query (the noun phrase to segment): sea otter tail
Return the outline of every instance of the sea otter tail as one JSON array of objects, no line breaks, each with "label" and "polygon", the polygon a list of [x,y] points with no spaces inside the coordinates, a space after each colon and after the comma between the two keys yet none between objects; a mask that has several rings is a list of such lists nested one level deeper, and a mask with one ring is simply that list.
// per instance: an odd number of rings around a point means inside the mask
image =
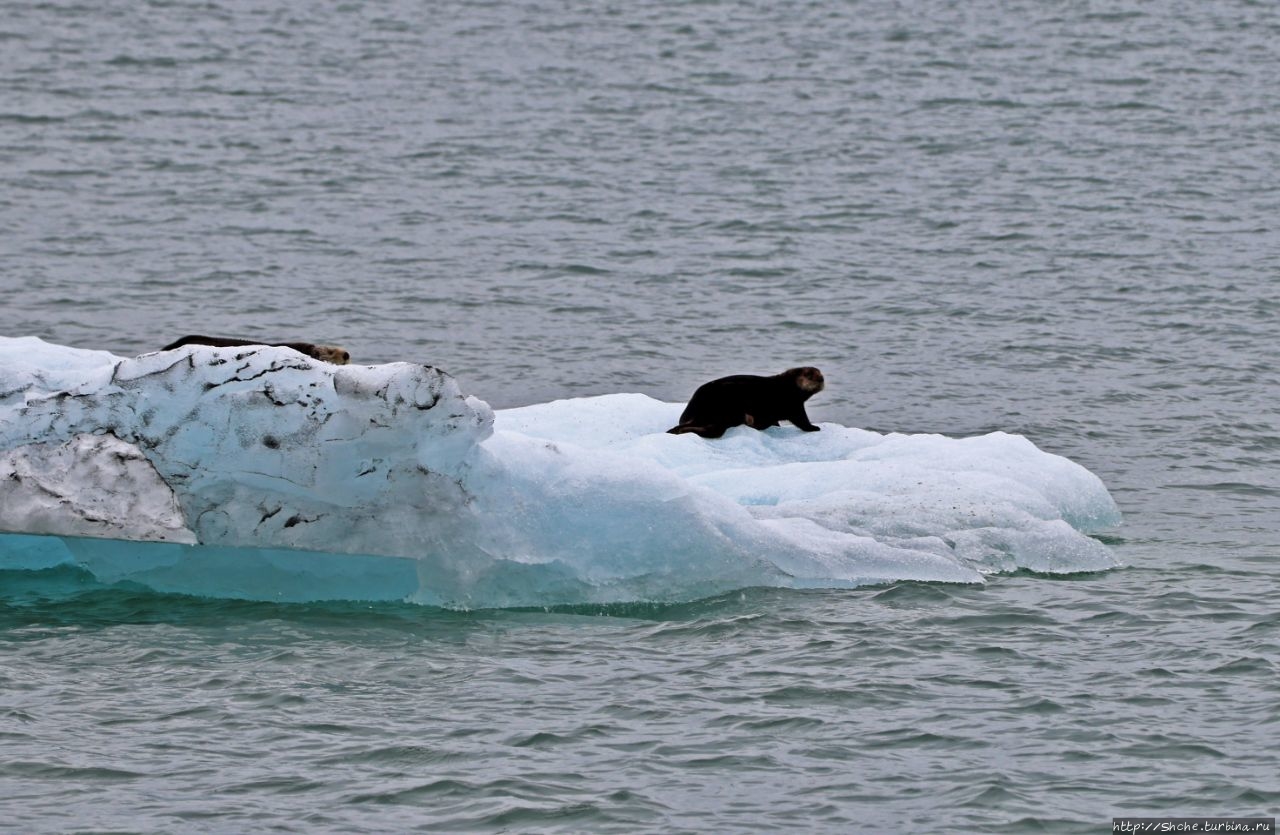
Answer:
[{"label": "sea otter tail", "polygon": [[693,433],[705,438],[719,438],[726,432],[729,427],[721,425],[705,425],[681,424],[666,431],[670,434],[680,434]]},{"label": "sea otter tail", "polygon": [[217,347],[228,347],[254,344],[243,340],[236,340],[198,335],[187,335],[167,345],[160,350],[167,351],[190,345],[199,345]]}]

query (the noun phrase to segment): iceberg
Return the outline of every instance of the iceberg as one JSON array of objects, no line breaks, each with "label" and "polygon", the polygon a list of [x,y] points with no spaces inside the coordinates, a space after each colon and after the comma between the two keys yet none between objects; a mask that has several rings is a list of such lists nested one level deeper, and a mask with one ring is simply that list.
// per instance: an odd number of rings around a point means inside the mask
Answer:
[{"label": "iceberg", "polygon": [[887,434],[823,423],[821,433],[736,427],[719,440],[665,434],[684,407],[632,393],[579,398],[495,412],[441,370],[424,365],[333,366],[282,347],[187,347],[128,358],[22,338],[0,338],[0,570],[23,571],[77,565],[104,583],[134,582],[160,591],[266,600],[400,600],[462,608],[646,601],[686,601],[746,587],[838,588],[903,580],[980,583],[986,575],[1023,569],[1047,573],[1095,572],[1119,564],[1108,548],[1087,534],[1119,524],[1119,511],[1102,482],[1085,468],[1003,432],[968,438]]}]

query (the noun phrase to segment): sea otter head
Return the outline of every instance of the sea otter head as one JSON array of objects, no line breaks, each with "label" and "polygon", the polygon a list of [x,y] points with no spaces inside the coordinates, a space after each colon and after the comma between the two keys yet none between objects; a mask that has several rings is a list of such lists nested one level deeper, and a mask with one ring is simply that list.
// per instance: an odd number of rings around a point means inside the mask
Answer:
[{"label": "sea otter head", "polygon": [[808,397],[813,395],[823,390],[825,383],[824,378],[820,370],[815,367],[800,367],[787,370],[784,375],[792,379],[795,385],[799,389]]},{"label": "sea otter head", "polygon": [[340,346],[328,345],[314,345],[310,351],[312,358],[333,364],[344,365],[350,363],[350,356],[349,352]]}]

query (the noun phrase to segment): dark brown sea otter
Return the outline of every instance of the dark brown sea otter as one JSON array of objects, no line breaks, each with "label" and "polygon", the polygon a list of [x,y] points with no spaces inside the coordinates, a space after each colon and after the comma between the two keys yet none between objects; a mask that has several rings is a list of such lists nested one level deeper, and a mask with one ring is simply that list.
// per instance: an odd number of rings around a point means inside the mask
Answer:
[{"label": "dark brown sea otter", "polygon": [[230,338],[210,337],[189,334],[160,350],[168,351],[188,345],[197,345],[215,347],[270,346],[277,347],[287,347],[322,361],[334,364],[348,364],[350,360],[350,353],[340,346],[322,345],[305,342],[268,342]]},{"label": "dark brown sea otter", "polygon": [[805,401],[824,388],[824,377],[816,367],[797,367],[773,376],[737,375],[717,379],[702,385],[694,393],[679,420],[679,424],[668,431],[673,434],[694,433],[706,438],[720,438],[728,428],[744,424],[759,430],[778,425],[780,420],[787,420],[806,432],[821,431],[819,427],[810,422],[805,410]]}]

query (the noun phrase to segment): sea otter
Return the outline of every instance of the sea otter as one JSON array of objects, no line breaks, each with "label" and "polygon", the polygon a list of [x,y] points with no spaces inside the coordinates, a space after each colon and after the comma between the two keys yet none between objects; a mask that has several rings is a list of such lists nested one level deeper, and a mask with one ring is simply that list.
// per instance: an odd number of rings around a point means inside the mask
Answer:
[{"label": "sea otter", "polygon": [[694,433],[706,438],[719,438],[730,427],[744,424],[759,430],[778,425],[780,420],[787,420],[806,432],[820,431],[820,427],[810,423],[805,410],[804,401],[824,388],[824,377],[816,367],[797,367],[773,376],[737,375],[717,379],[702,385],[694,393],[679,420],[679,424],[667,431],[673,434]]},{"label": "sea otter", "polygon": [[318,360],[334,364],[347,364],[351,361],[349,352],[340,346],[315,344],[306,342],[268,342],[230,338],[210,337],[195,335],[187,335],[161,349],[166,351],[189,345],[197,345],[215,347],[268,346],[290,348]]}]

